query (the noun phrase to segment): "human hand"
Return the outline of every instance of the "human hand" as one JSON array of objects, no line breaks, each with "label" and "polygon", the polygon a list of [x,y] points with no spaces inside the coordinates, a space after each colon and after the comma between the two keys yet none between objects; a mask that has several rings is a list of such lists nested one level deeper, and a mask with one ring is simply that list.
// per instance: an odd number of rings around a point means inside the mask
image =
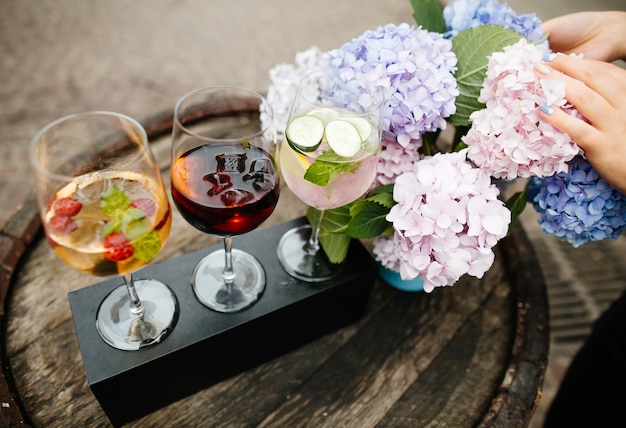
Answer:
[{"label": "human hand", "polygon": [[566,133],[584,150],[586,158],[600,175],[622,193],[626,195],[626,70],[607,62],[585,59],[564,55],[558,55],[548,63],[539,63],[534,67],[539,78],[560,79],[566,83],[566,99],[588,120],[585,121],[567,114],[560,109],[541,105],[540,117],[561,131]]},{"label": "human hand", "polygon": [[593,12],[581,12],[565,15],[546,21],[541,26],[547,35],[551,50],[555,52],[584,54],[584,58],[610,62],[619,59],[626,59],[626,12],[620,11],[613,11]]}]

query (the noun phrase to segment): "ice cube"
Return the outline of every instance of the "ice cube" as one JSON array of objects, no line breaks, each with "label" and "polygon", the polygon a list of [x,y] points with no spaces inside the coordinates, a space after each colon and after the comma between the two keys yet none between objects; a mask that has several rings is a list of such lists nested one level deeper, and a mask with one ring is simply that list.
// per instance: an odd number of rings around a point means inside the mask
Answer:
[{"label": "ice cube", "polygon": [[267,192],[275,187],[275,179],[273,175],[268,174],[264,174],[260,177],[257,177],[252,184],[254,189],[259,192]]},{"label": "ice cube", "polygon": [[255,159],[250,166],[249,174],[253,174],[259,172],[263,173],[274,174],[274,167],[272,162],[268,159]]},{"label": "ice cube", "polygon": [[231,189],[221,194],[221,199],[226,207],[232,207],[244,205],[253,200],[254,200],[254,194],[246,190],[240,189]]},{"label": "ice cube", "polygon": [[266,192],[272,189],[275,184],[274,178],[275,172],[272,162],[268,159],[256,159],[251,163],[249,172],[243,176],[243,181],[249,181],[253,180],[253,186],[256,191]]},{"label": "ice cube", "polygon": [[207,192],[207,196],[214,196],[218,195],[227,189],[233,186],[230,175],[222,173],[216,172],[208,174],[203,177],[203,181],[207,182],[212,186]]}]

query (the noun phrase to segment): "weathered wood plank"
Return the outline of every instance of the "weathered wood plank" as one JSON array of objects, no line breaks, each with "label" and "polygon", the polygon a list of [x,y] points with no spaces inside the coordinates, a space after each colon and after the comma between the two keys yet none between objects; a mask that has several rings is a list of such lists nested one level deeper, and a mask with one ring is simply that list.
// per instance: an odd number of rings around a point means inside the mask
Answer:
[{"label": "weathered wood plank", "polygon": [[[533,251],[520,226],[513,235],[500,244],[495,264],[482,280],[463,278],[455,287],[437,290],[431,294],[399,292],[378,281],[362,320],[282,356],[204,390],[127,425],[131,427],[176,425],[181,426],[391,426],[524,426],[530,418],[540,393],[547,356],[548,330],[545,285]],[[23,216],[11,223],[11,235],[0,235],[1,272],[0,297],[9,296],[4,317],[6,338],[5,376],[16,383],[0,381],[0,398],[14,401],[0,410],[0,423],[12,424],[32,421],[35,426],[62,427],[70,425],[111,426],[87,385],[66,293],[101,280],[71,270],[53,254],[42,235],[37,235],[38,219],[32,200]],[[175,210],[172,235],[156,261],[165,260],[215,244],[218,239],[200,233],[186,223]],[[170,113],[144,123],[150,134],[159,137],[151,144],[168,181]],[[306,207],[284,187],[277,210],[261,228],[269,227],[302,215]]]}]

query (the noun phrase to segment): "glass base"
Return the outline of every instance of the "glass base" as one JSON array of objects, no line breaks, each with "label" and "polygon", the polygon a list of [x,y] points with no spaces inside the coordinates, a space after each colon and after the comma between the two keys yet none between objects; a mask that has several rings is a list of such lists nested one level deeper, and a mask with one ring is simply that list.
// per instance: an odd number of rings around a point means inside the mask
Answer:
[{"label": "glass base", "polygon": [[192,287],[197,298],[201,303],[209,308],[218,312],[228,313],[240,311],[253,305],[261,296],[265,288],[265,272],[262,266],[255,257],[241,250],[232,249],[233,269],[235,273],[234,283],[229,286],[225,284],[222,276],[225,264],[225,250],[217,250],[204,257],[195,267],[192,278]]},{"label": "glass base", "polygon": [[331,279],[341,271],[343,264],[334,264],[329,261],[323,250],[319,250],[312,254],[304,248],[311,234],[312,230],[311,225],[304,225],[287,231],[281,238],[277,248],[277,255],[280,263],[286,273],[295,278],[308,282],[322,282]]},{"label": "glass base", "polygon": [[170,288],[161,282],[153,279],[136,279],[134,282],[135,288],[144,306],[144,313],[141,317],[131,313],[130,306],[130,299],[126,285],[121,285],[110,292],[101,303],[96,316],[96,327],[103,340],[112,347],[122,350],[136,350],[148,348],[162,341],[173,329],[178,319],[179,311],[179,306],[177,298]]}]

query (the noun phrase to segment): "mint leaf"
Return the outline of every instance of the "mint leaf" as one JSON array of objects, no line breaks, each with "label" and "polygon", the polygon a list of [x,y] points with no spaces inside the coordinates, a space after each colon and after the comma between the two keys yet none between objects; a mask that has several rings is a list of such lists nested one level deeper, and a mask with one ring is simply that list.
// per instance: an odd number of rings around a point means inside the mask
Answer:
[{"label": "mint leaf", "polygon": [[128,239],[133,240],[147,233],[148,231],[148,226],[144,220],[146,215],[144,211],[140,209],[131,207],[131,202],[125,193],[117,187],[112,187],[102,194],[100,204],[102,210],[104,214],[111,218],[103,227],[101,234],[103,238],[114,232],[119,231],[123,233]]},{"label": "mint leaf", "polygon": [[147,233],[149,229],[146,221],[143,221],[143,218],[138,220],[121,221],[120,230],[128,239],[133,240]]},{"label": "mint leaf", "polygon": [[154,259],[160,250],[161,248],[161,242],[158,233],[153,231],[134,243],[134,257],[143,261],[148,262]]},{"label": "mint leaf", "polygon": [[114,232],[120,229],[122,224],[122,220],[115,218],[105,223],[101,232],[102,239]]},{"label": "mint leaf", "polygon": [[102,194],[100,204],[102,211],[107,215],[111,217],[115,217],[117,212],[125,210],[129,207],[131,202],[123,191],[117,187],[112,187]]},{"label": "mint leaf", "polygon": [[522,37],[519,33],[498,25],[487,24],[462,31],[452,39],[452,49],[457,57],[457,66],[456,79],[458,83],[459,94],[456,99],[456,113],[450,117],[450,122],[456,126],[468,126],[470,122],[469,117],[472,112],[483,109],[485,106],[477,100],[483,85],[486,75],[489,58],[493,53],[501,51],[506,47],[517,43]]},{"label": "mint leaf", "polygon": [[444,33],[446,29],[445,21],[443,15],[443,11],[437,0],[410,0],[410,3],[414,11],[413,15],[412,15],[416,23],[423,28],[431,32]]},{"label": "mint leaf", "polygon": [[356,162],[344,161],[344,158],[336,154],[331,150],[327,150],[320,155],[309,167],[306,171],[304,177],[307,181],[320,186],[326,186],[332,179],[334,177],[342,172],[347,173],[351,173],[357,170],[361,162]]}]

